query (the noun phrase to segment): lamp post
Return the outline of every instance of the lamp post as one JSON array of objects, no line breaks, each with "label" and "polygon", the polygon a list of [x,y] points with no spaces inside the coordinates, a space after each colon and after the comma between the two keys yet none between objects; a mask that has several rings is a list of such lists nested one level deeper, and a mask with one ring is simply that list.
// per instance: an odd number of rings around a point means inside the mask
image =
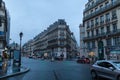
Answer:
[{"label": "lamp post", "polygon": [[20,49],[19,60],[19,66],[21,66],[21,45],[23,33],[21,32],[19,33],[20,39]]}]

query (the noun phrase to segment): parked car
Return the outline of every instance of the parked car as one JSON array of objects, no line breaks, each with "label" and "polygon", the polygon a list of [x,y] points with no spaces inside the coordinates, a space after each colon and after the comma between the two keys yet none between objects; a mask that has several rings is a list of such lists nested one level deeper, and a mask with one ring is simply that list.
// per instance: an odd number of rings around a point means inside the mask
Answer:
[{"label": "parked car", "polygon": [[106,78],[112,80],[120,80],[120,61],[116,60],[99,60],[101,61],[96,61],[91,67],[91,75],[93,80],[97,80],[102,77],[102,78]]},{"label": "parked car", "polygon": [[89,58],[79,58],[78,60],[77,58],[77,63],[90,63],[90,62]]},{"label": "parked car", "polygon": [[59,56],[56,57],[54,59],[58,61],[62,61],[64,59]]},{"label": "parked car", "polygon": [[29,56],[29,58],[34,58],[31,56]]},{"label": "parked car", "polygon": [[42,58],[42,56],[37,56],[37,58]]}]

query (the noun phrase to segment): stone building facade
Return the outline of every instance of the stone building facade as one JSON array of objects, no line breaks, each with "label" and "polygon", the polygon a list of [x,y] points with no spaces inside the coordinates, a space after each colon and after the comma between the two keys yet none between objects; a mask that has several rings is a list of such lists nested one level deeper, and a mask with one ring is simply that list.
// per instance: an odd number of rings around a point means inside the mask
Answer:
[{"label": "stone building facade", "polygon": [[66,23],[64,19],[59,19],[59,20],[50,25],[48,28],[33,38],[33,54],[38,55],[42,55],[40,56],[46,55],[50,57],[54,56],[55,57],[59,57],[62,53],[64,56],[64,58],[69,58],[73,57],[74,54],[77,54],[77,43],[72,32],[70,31],[69,27]]},{"label": "stone building facade", "polygon": [[85,36],[82,41],[83,41],[85,46],[84,47],[85,53],[88,55],[90,55],[98,57],[98,59],[108,59],[109,56],[112,51],[115,51],[120,50],[120,0],[88,0],[87,4],[85,5],[85,9],[83,13],[84,16],[83,21],[83,26],[85,30]]}]

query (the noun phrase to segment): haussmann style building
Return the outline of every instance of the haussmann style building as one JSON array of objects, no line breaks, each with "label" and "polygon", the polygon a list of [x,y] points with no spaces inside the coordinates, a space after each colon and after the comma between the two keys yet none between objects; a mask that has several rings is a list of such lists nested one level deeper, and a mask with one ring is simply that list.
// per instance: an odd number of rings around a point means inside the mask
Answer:
[{"label": "haussmann style building", "polygon": [[83,13],[84,18],[83,19],[83,24],[80,28],[82,27],[84,31],[83,30],[84,37],[80,40],[83,46],[82,45],[81,49],[85,54],[87,56],[93,56],[98,58],[99,59],[108,59],[117,55],[117,59],[120,59],[119,54],[120,56],[120,0],[88,0],[87,4],[85,5],[85,9]]},{"label": "haussmann style building", "polygon": [[[31,54],[45,56],[51,57],[55,56],[53,57],[59,57],[62,53],[64,56],[64,58],[68,58],[66,59],[72,58],[76,56],[78,51],[76,50],[78,50],[77,47],[77,43],[73,33],[70,31],[69,27],[66,23],[64,19],[59,19],[59,20],[50,25],[48,28],[33,38],[32,42],[29,42],[33,44],[31,45],[27,43],[26,45],[24,45],[23,49],[24,47],[24,52],[26,48],[29,49],[31,49],[32,46],[32,51],[31,50],[27,50],[32,52]],[[28,46],[29,46],[29,48],[25,47]]]},{"label": "haussmann style building", "polygon": [[4,49],[9,47],[10,33],[10,16],[8,11],[6,7],[4,2],[1,0],[0,1],[0,54],[1,54],[3,50],[6,50]]}]

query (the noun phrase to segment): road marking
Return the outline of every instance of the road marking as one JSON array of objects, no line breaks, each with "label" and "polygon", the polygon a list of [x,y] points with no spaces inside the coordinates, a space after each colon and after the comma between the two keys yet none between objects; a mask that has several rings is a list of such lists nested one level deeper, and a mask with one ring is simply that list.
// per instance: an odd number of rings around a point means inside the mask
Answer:
[{"label": "road marking", "polygon": [[54,76],[55,76],[55,80],[59,80],[59,79],[55,70],[53,70]]}]

